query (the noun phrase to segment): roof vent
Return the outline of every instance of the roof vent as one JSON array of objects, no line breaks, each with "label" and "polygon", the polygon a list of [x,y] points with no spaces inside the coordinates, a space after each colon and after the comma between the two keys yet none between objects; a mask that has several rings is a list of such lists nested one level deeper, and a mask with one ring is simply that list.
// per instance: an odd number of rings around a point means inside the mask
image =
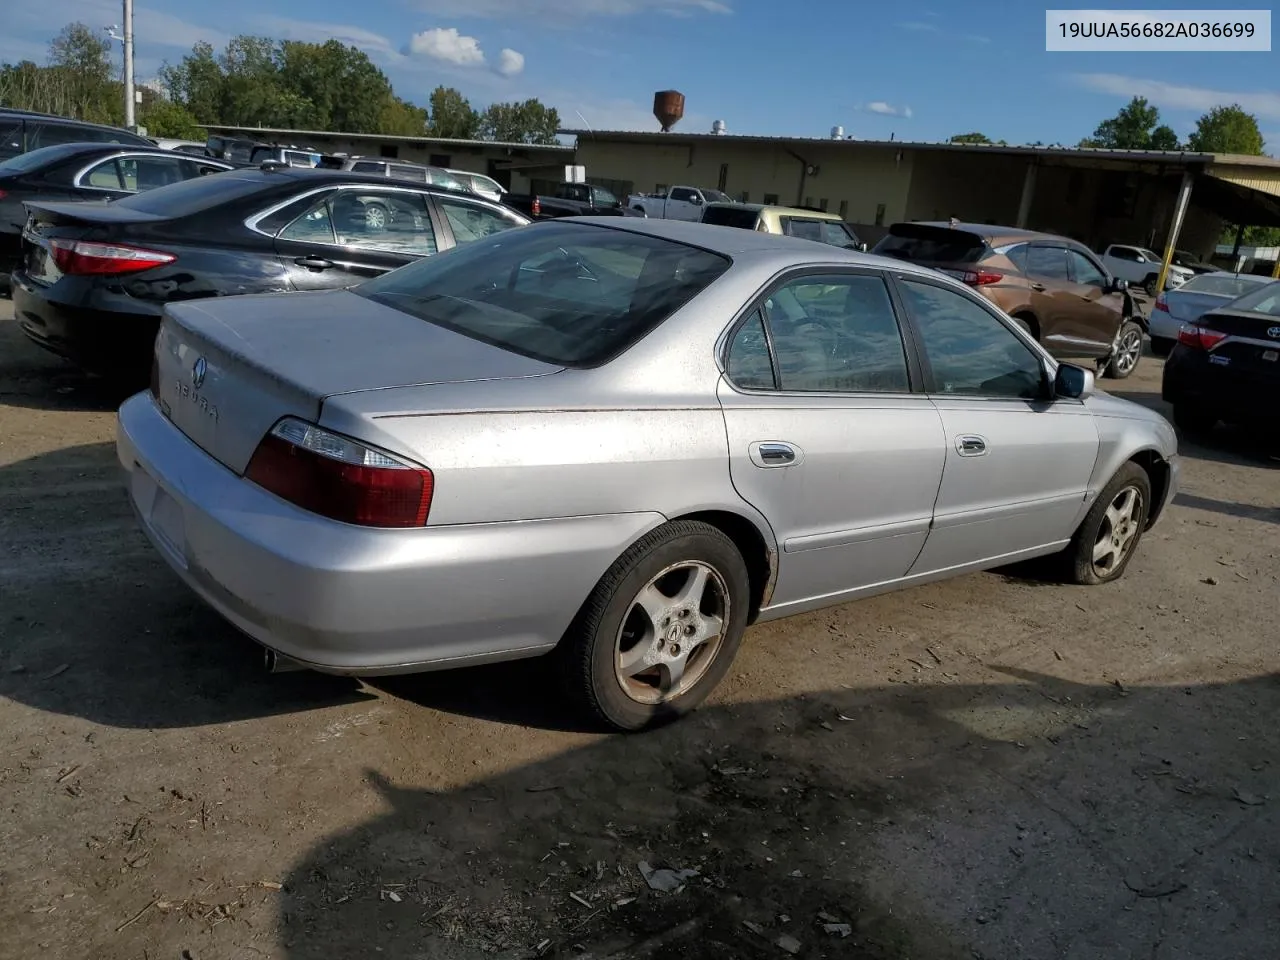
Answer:
[{"label": "roof vent", "polygon": [[840,125],[832,126],[831,133],[831,139],[836,140],[840,140],[844,138],[844,128]]},{"label": "roof vent", "polygon": [[715,135],[724,135],[726,132],[726,123],[722,120],[715,120],[712,125],[711,133]]}]

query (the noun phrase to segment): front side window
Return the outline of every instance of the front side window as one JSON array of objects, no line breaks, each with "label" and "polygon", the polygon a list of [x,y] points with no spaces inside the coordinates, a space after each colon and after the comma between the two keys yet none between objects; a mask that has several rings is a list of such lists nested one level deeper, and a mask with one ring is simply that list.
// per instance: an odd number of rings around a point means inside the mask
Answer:
[{"label": "front side window", "polygon": [[695,197],[695,193],[692,189],[683,187],[673,187],[670,192],[670,200],[686,202],[692,201]]},{"label": "front side window", "polygon": [[907,365],[899,326],[884,280],[878,275],[809,276],[788,282],[767,298],[764,311],[778,366],[779,388],[784,391],[807,392],[908,392],[910,388]]},{"label": "front side window", "polygon": [[1105,287],[1107,282],[1105,274],[1094,264],[1092,260],[1075,250],[1068,250],[1067,255],[1074,281],[1079,284],[1098,287]]},{"label": "front side window", "polygon": [[355,287],[354,292],[449,330],[557,365],[584,367],[600,365],[636,343],[723,274],[730,262],[727,258],[669,240],[570,222],[549,222],[483,237],[436,257],[427,258]]},{"label": "front side window", "polygon": [[312,243],[332,244],[413,256],[429,256],[437,251],[436,239],[423,197],[415,193],[343,190],[325,195],[280,232],[280,239]]},{"label": "front side window", "polygon": [[436,198],[438,206],[450,225],[456,243],[461,244],[469,242],[521,225],[520,221],[502,211],[492,209],[482,204],[454,198],[440,196]]},{"label": "front side window", "polygon": [[1067,263],[1066,250],[1060,247],[1032,244],[1027,250],[1027,271],[1029,275],[1039,278],[1066,281],[1070,279]]},{"label": "front side window", "polygon": [[914,319],[933,373],[936,391],[943,394],[999,398],[1039,399],[1044,396],[1043,368],[1037,355],[989,311],[960,293],[931,284],[913,280],[904,280],[901,285],[905,299]]}]

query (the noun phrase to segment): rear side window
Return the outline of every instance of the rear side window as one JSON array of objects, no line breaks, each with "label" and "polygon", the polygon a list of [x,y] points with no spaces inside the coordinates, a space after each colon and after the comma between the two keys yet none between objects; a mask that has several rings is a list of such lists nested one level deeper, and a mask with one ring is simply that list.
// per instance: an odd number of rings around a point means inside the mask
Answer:
[{"label": "rear side window", "polygon": [[0,158],[13,157],[23,153],[24,143],[23,121],[16,117],[6,117],[0,116]]},{"label": "rear side window", "polygon": [[137,144],[140,140],[123,130],[106,129],[70,123],[41,122],[28,124],[28,147],[32,148],[43,147],[69,143],[88,142]]},{"label": "rear side window", "polygon": [[641,339],[729,269],[729,259],[666,239],[574,223],[551,222],[504,232],[467,243],[441,255],[421,260],[353,288],[356,293],[457,333],[556,365],[587,367],[601,365]]},{"label": "rear side window", "polygon": [[383,174],[386,166],[381,162],[371,161],[355,161],[351,167],[351,172],[357,172]]},{"label": "rear side window", "polygon": [[709,206],[703,213],[702,223],[754,230],[759,216],[758,210],[752,209],[726,206],[722,207]]},{"label": "rear side window", "polygon": [[390,166],[390,175],[396,178],[412,180],[419,182],[426,182],[426,172],[424,168],[400,164]]},{"label": "rear side window", "polygon": [[1046,246],[1034,244],[1028,248],[1027,257],[1027,273],[1035,277],[1057,280],[1070,280],[1067,263],[1066,251],[1063,247]]},{"label": "rear side window", "polygon": [[931,263],[973,263],[979,261],[987,252],[988,248],[984,240],[978,235],[964,231],[916,224],[895,224],[876,246],[873,252],[909,261]]}]

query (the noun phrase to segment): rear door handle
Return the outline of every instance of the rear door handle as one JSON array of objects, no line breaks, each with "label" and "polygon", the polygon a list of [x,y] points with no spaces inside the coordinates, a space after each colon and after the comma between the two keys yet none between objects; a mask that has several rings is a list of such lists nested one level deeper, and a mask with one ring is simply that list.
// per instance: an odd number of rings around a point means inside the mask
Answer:
[{"label": "rear door handle", "polygon": [[803,460],[799,450],[791,444],[784,442],[771,441],[752,444],[750,452],[751,460],[755,465],[763,468],[784,467],[796,465]]},{"label": "rear door handle", "polygon": [[959,455],[967,457],[981,456],[987,454],[987,445],[984,438],[974,435],[964,435],[956,438],[956,447]]},{"label": "rear door handle", "polygon": [[295,264],[311,270],[324,270],[337,266],[334,262],[326,259],[313,257],[300,257],[295,259]]},{"label": "rear door handle", "polygon": [[1042,292],[1046,289],[1045,285],[1037,282],[1033,282],[1030,286],[1034,290],[1038,292]]}]

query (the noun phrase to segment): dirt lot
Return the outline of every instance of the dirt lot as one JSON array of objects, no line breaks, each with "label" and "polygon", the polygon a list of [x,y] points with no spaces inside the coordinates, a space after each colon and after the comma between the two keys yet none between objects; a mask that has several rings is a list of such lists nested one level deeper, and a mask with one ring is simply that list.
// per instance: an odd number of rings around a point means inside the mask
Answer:
[{"label": "dirt lot", "polygon": [[[1118,585],[1070,589],[1007,573],[977,575],[751,630],[730,681],[701,713],[677,726],[639,737],[602,737],[577,730],[537,663],[364,684],[303,673],[263,675],[257,649],[194,600],[137,533],[115,471],[111,402],[79,375],[25,343],[0,300],[0,864],[0,956],[124,958],[442,958],[484,956],[984,958],[1216,958],[1273,955],[1280,938],[1280,651],[1280,467],[1225,435],[1214,448],[1188,447],[1183,492]],[[1159,362],[1148,357],[1118,392],[1158,406]],[[698,870],[676,894],[648,890],[637,865]]]}]

